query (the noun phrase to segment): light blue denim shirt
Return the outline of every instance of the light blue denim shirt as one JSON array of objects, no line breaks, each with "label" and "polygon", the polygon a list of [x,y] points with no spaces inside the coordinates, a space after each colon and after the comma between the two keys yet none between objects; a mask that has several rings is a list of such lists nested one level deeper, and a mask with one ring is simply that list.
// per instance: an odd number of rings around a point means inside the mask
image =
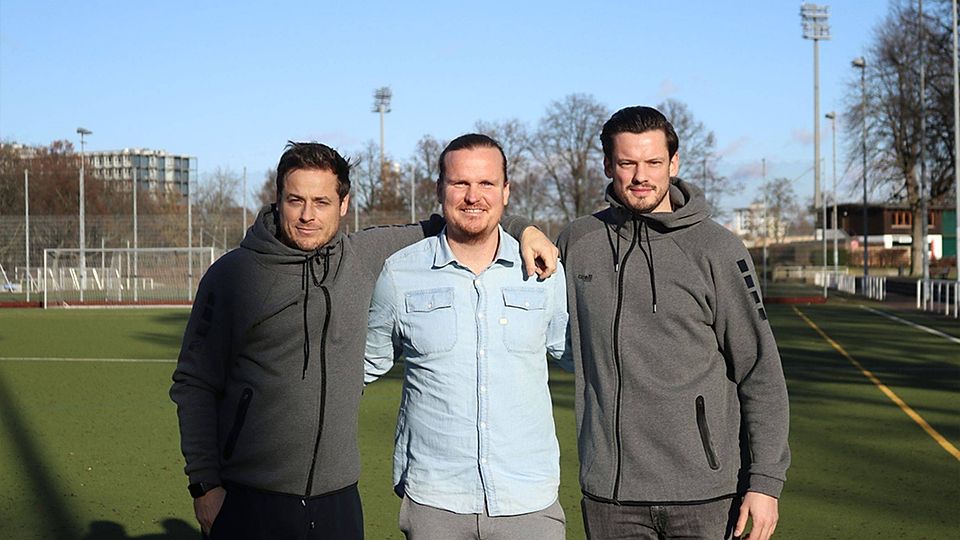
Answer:
[{"label": "light blue denim shirt", "polygon": [[546,353],[558,360],[563,354],[568,317],[566,309],[565,280],[561,266],[549,280],[524,279],[518,242],[500,229],[497,258],[478,276],[457,261],[447,242],[445,232],[401,250],[387,260],[377,283],[370,311],[366,346],[365,383],[371,382],[391,368],[396,358],[405,357],[404,381],[395,439],[393,480],[414,502],[458,513],[483,513],[485,502],[490,516],[516,515],[545,509],[557,499],[559,480],[559,453],[548,386]]}]

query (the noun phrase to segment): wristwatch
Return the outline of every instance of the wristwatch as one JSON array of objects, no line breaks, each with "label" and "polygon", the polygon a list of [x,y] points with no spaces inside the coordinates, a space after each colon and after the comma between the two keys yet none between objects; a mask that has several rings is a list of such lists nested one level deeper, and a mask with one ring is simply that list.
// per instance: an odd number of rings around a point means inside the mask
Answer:
[{"label": "wristwatch", "polygon": [[188,486],[188,490],[191,496],[196,499],[202,496],[212,489],[220,486],[218,484],[200,481],[200,482],[191,484]]}]

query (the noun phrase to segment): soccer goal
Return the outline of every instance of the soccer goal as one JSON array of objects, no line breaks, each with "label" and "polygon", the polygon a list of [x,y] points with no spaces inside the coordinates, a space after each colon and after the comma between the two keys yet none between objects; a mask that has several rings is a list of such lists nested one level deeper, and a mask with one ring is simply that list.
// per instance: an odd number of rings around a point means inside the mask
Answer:
[{"label": "soccer goal", "polygon": [[42,275],[43,307],[158,305],[184,305],[192,302],[199,280],[218,255],[214,248],[87,248],[82,255],[79,249],[44,249]]}]

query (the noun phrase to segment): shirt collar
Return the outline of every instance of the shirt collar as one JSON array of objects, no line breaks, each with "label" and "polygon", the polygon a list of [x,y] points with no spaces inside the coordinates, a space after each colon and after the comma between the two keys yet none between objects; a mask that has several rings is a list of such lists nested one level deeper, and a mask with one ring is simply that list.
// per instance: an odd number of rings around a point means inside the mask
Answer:
[{"label": "shirt collar", "polygon": [[[501,264],[505,266],[512,266],[520,263],[519,242],[504,231],[502,227],[498,225],[499,244],[497,252],[493,262]],[[446,231],[446,226],[439,235],[439,239],[434,257],[433,268],[440,268],[453,263],[457,262],[456,257],[452,251],[447,240]]]}]

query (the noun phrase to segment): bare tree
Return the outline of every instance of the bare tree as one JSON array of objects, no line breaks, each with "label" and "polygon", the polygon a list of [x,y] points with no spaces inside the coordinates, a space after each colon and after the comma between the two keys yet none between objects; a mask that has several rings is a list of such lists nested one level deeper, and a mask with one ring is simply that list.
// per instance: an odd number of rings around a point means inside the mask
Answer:
[{"label": "bare tree", "polygon": [[228,168],[217,167],[213,172],[208,174],[198,187],[195,200],[195,217],[198,221],[202,235],[200,245],[211,243],[227,250],[232,244],[242,238],[242,210],[238,202],[242,181],[238,173]]},{"label": "bare tree", "polygon": [[599,141],[600,131],[609,114],[607,108],[589,94],[571,94],[560,100],[552,102],[540,122],[535,136],[531,143],[532,156],[541,168],[546,179],[552,186],[551,198],[553,210],[567,221],[594,211],[602,201],[604,182],[602,174],[602,153]]},{"label": "bare tree", "polygon": [[264,181],[257,195],[257,200],[261,206],[269,205],[277,201],[276,182],[276,169],[271,169],[264,172]]},{"label": "bare tree", "polygon": [[[889,200],[907,203],[911,209],[913,226],[911,233],[913,246],[922,246],[922,225],[920,171],[921,139],[925,156],[927,199],[935,202],[952,191],[955,157],[953,151],[952,64],[952,43],[950,15],[946,8],[949,2],[934,2],[932,9],[926,11],[921,25],[914,2],[892,2],[888,15],[875,30],[873,41],[866,56],[868,173],[874,184],[887,187]],[[860,80],[851,80],[847,94],[847,142],[851,155],[859,161],[862,155],[861,143],[863,121]],[[924,46],[925,92],[926,129],[921,137],[921,97],[919,91],[920,44],[917,35],[922,32]],[[922,249],[912,249],[911,274],[922,274]]]},{"label": "bare tree", "polygon": [[761,230],[755,233],[772,237],[777,244],[782,243],[785,237],[796,222],[797,217],[802,214],[792,182],[788,179],[783,177],[770,180],[761,185],[758,196],[753,202],[756,206],[765,207],[765,224],[761,222]]},{"label": "bare tree", "polygon": [[409,173],[413,175],[416,183],[416,208],[419,216],[424,216],[439,210],[439,205],[436,193],[436,184],[439,174],[439,157],[447,143],[437,139],[428,134],[423,136],[417,143],[408,167]]},{"label": "bare tree", "polygon": [[668,99],[656,106],[674,126],[679,139],[680,170],[678,175],[690,182],[698,185],[703,189],[708,206],[714,216],[720,216],[720,197],[737,192],[742,188],[727,177],[720,175],[717,168],[721,158],[716,149],[716,138],[713,131],[706,128],[702,122],[696,119],[685,103],[674,99]]},{"label": "bare tree", "polygon": [[547,217],[550,212],[550,187],[544,179],[544,171],[533,158],[531,147],[531,136],[526,125],[517,119],[510,119],[505,121],[493,122],[478,121],[475,125],[477,132],[485,134],[497,140],[501,145],[507,158],[507,176],[511,184],[511,193],[508,211],[514,214],[523,216],[532,221],[537,221]]}]

